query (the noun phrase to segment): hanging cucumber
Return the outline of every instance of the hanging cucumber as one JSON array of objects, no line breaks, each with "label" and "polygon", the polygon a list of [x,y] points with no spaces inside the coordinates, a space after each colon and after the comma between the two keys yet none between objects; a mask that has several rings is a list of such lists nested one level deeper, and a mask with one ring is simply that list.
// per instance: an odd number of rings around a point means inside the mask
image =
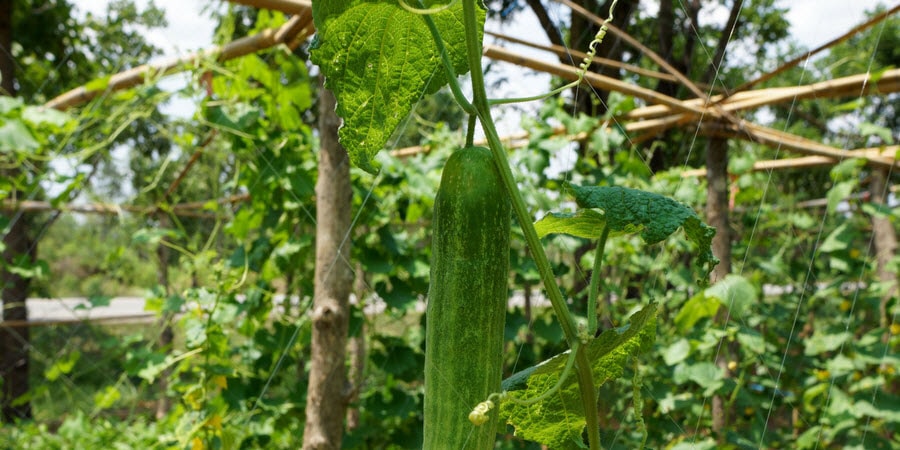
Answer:
[{"label": "hanging cucumber", "polygon": [[433,225],[431,279],[426,315],[426,335],[424,445],[425,450],[464,449],[493,449],[498,424],[497,413],[489,414],[487,422],[477,427],[467,418],[473,407],[487,398],[489,394],[499,391],[502,374],[503,335],[507,302],[509,265],[509,241],[511,221],[509,200],[489,150],[481,147],[469,147],[454,152],[446,163],[435,202]]}]

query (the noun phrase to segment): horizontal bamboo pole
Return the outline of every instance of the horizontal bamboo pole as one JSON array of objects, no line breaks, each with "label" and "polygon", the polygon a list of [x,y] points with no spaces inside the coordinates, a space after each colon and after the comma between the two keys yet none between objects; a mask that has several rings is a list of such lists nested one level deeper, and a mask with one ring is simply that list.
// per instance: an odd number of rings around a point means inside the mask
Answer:
[{"label": "horizontal bamboo pole", "polygon": [[[800,86],[771,88],[737,93],[724,100],[720,105],[728,111],[735,111],[751,109],[797,99],[829,97],[855,96],[877,92],[882,94],[900,92],[900,69],[891,69],[884,72],[876,82],[872,81],[873,77],[868,74],[859,74]],[[620,120],[637,120],[661,117],[667,116],[674,113],[674,109],[666,105],[653,105],[636,109],[617,117]],[[724,96],[714,96],[707,100],[701,99],[684,100],[685,104],[700,106],[708,102],[719,102]]]},{"label": "horizontal bamboo pole", "polygon": [[294,15],[288,22],[278,28],[267,29],[255,35],[238,39],[224,46],[209,49],[154,64],[146,64],[112,75],[102,90],[88,87],[92,82],[66,92],[48,101],[44,106],[55,109],[63,110],[83,104],[105,93],[129,88],[139,85],[148,79],[164,74],[169,74],[193,65],[206,58],[214,58],[220,62],[251,54],[276,45],[307,37],[314,32],[311,13]]},{"label": "horizontal bamboo pole", "polygon": [[[840,162],[833,158],[825,156],[804,156],[806,157],[789,158],[774,160],[763,160],[755,162],[750,170],[754,172],[761,171],[769,171],[791,169],[814,167],[833,165]],[[879,149],[861,149],[848,151],[844,159],[863,158],[878,154]],[[707,172],[705,168],[684,170],[680,175],[685,178],[701,177],[705,177]],[[898,150],[898,146],[893,146],[894,150]]]},{"label": "horizontal bamboo pole", "polygon": [[853,157],[866,159],[868,163],[878,166],[900,168],[895,156],[900,146],[887,146],[883,148],[871,148],[849,151],[833,147],[795,135],[759,125],[747,122],[738,127],[731,124],[708,122],[701,126],[701,134],[729,138],[737,138],[749,141],[787,149],[799,153],[814,156],[821,156],[831,158],[835,163]]},{"label": "horizontal bamboo pole", "polygon": [[268,9],[283,12],[289,14],[303,14],[310,10],[311,10],[311,0],[227,0],[233,3],[242,4],[248,6],[264,9]]},{"label": "horizontal bamboo pole", "polygon": [[[125,213],[146,214],[153,214],[161,210],[156,206],[145,206],[99,203],[54,205],[50,202],[29,200],[21,201],[4,200],[0,205],[0,210],[7,211],[39,212],[52,211],[58,211],[71,213],[109,215],[117,215]],[[211,212],[197,211],[203,209],[210,201],[197,201],[172,205],[169,209],[175,215],[187,217],[214,218],[219,217]],[[240,194],[216,200],[218,205],[233,205],[251,200],[249,194]]]},{"label": "horizontal bamboo pole", "polygon": [[[542,45],[496,32],[485,31],[486,35],[495,37],[508,42],[552,53],[561,58],[572,57],[574,64],[578,64],[586,58],[587,54],[581,51],[553,44],[549,45]],[[674,76],[666,73],[648,69],[638,66],[621,62],[616,60],[594,56],[592,59],[592,63],[604,66],[612,67],[642,76],[650,78],[672,82],[676,82],[679,80]],[[697,85],[704,89],[709,89],[709,86],[702,84]]]},{"label": "horizontal bamboo pole", "polygon": [[155,314],[147,314],[112,316],[106,317],[65,319],[45,320],[8,320],[0,321],[4,327],[27,328],[66,325],[93,324],[115,325],[134,324],[138,323],[147,324],[157,324],[160,318]]},{"label": "horizontal bamboo pole", "polygon": [[[587,71],[584,76],[584,81],[595,88],[616,91],[642,99],[652,103],[667,105],[673,110],[692,113],[698,115],[704,114],[708,116],[719,117],[716,113],[699,106],[687,103],[674,98],[643,87],[632,85],[610,77]],[[521,66],[558,76],[569,81],[578,79],[578,67],[543,61],[518,54],[502,47],[487,44],[483,46],[485,56],[492,59],[509,62]]]},{"label": "horizontal bamboo pole", "polygon": [[858,25],[842,35],[814,49],[792,59],[786,62],[776,69],[769,72],[753,80],[747,82],[736,88],[736,91],[743,91],[771,79],[789,69],[809,59],[814,55],[847,40],[851,37],[879,23],[900,10],[900,5],[897,5],[892,8],[874,16],[862,24]]}]

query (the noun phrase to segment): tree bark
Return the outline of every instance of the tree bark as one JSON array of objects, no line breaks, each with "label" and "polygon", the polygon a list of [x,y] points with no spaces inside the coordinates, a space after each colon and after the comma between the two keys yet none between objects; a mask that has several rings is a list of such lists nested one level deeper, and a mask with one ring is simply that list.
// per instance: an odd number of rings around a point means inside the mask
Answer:
[{"label": "tree bark", "polygon": [[[884,294],[880,304],[880,326],[887,328],[890,324],[890,317],[887,310],[889,301],[897,292],[897,273],[891,270],[889,266],[896,252],[898,244],[895,230],[893,225],[888,217],[873,215],[872,219],[875,253],[877,264],[877,276],[879,281],[890,286]],[[886,169],[874,168],[871,175],[870,190],[872,203],[878,205],[887,205],[888,181],[888,175]]]},{"label": "tree bark", "polygon": [[[36,243],[29,238],[29,225],[30,217],[23,213],[3,212],[9,220],[7,229],[0,229],[5,247],[0,264],[0,298],[2,298],[2,320],[27,321],[28,317],[26,303],[30,286],[30,279],[24,278],[9,271],[9,267],[16,264],[16,260],[24,256],[24,262],[33,263],[36,257]],[[29,388],[28,376],[29,372],[29,328],[25,326],[15,327],[8,327],[0,323],[0,383],[2,387],[0,394],[0,420],[10,422],[17,419],[30,419],[32,415],[30,402],[13,405],[15,400],[28,392]],[[13,23],[13,1],[1,1],[0,6],[0,71],[2,95],[15,96],[15,66],[11,54]],[[0,177],[15,179],[18,169],[0,170]],[[19,197],[22,193],[14,189],[10,195],[14,198]]]},{"label": "tree bark", "polygon": [[[168,271],[169,249],[167,246],[160,243],[156,250],[158,262],[157,273],[157,282],[163,291],[163,296],[168,296],[169,292],[169,275]],[[159,396],[156,404],[155,417],[160,420],[167,414],[171,406],[171,403],[167,395],[168,385],[168,379],[171,373],[171,368],[167,368],[162,373],[157,384],[157,388]],[[160,323],[162,330],[158,340],[158,345],[161,350],[167,351],[173,342],[174,336],[171,321],[174,315],[170,312],[165,312],[160,319]],[[159,214],[159,227],[162,229],[168,228],[170,223],[169,216],[165,213]]]},{"label": "tree bark", "polygon": [[[898,274],[890,266],[898,247],[896,231],[889,217],[873,215],[872,220],[876,261],[877,261],[877,276],[879,281],[888,287],[882,295],[879,305],[879,318],[880,326],[885,330],[882,340],[887,346],[892,336],[890,329],[892,318],[888,309],[890,302],[898,294]],[[879,205],[888,205],[888,200],[887,196],[890,191],[889,181],[889,173],[887,169],[875,168],[871,175],[870,190],[872,203]],[[886,393],[897,395],[900,391],[900,381],[895,376],[883,389]]]},{"label": "tree bark", "polygon": [[340,449],[348,395],[345,361],[349,315],[349,295],[352,288],[353,270],[348,263],[350,254],[349,231],[351,224],[351,203],[352,193],[349,174],[349,157],[336,138],[340,121],[335,112],[335,101],[331,92],[324,89],[320,80],[319,130],[320,146],[316,192],[317,215],[315,284],[312,319],[311,366],[308,385],[303,450],[335,450]]},{"label": "tree bark", "polygon": [[[348,404],[352,405],[358,401],[360,391],[365,379],[365,371],[367,352],[365,337],[365,322],[364,320],[355,336],[351,338],[348,350],[350,358],[350,366],[348,379],[351,384],[351,394],[348,398]],[[356,278],[354,284],[354,289],[358,307],[361,311],[365,311],[368,289],[362,264],[356,262]],[[347,413],[347,431],[356,430],[361,424],[360,409],[356,406],[349,406]]]},{"label": "tree bark", "polygon": [[[711,275],[713,283],[721,280],[731,272],[731,232],[729,224],[729,196],[727,167],[728,161],[727,152],[728,140],[720,138],[714,138],[709,141],[707,153],[707,168],[708,194],[706,211],[707,223],[711,226],[715,227],[717,231],[712,243],[713,254],[721,260]],[[724,400],[720,395],[715,395],[712,400],[712,427],[715,434],[722,440],[727,424],[727,411],[724,404]],[[734,357],[723,338],[719,344],[716,354],[716,364],[729,377],[728,361]],[[717,313],[715,320],[716,325],[723,328],[727,325],[728,315],[728,309],[722,305]]]},{"label": "tree bark", "polygon": [[740,12],[743,4],[743,1],[735,0],[732,5],[728,19],[718,41],[715,54],[711,63],[707,68],[701,79],[703,83],[711,83],[714,77],[718,72],[724,62],[728,44],[732,37],[734,32],[739,25]]},{"label": "tree bark", "polygon": [[[564,45],[562,35],[559,30],[550,17],[548,12],[540,0],[526,0],[526,2],[532,10],[538,19],[540,24],[551,44],[562,46]],[[559,60],[563,63],[568,63],[567,58],[560,56]]]}]

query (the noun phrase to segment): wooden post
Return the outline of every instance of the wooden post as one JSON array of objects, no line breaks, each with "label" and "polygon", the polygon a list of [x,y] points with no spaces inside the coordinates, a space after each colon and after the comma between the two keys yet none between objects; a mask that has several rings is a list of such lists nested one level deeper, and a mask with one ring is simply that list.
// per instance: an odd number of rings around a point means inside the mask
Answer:
[{"label": "wooden post", "polygon": [[[167,395],[168,385],[168,378],[171,373],[171,368],[168,368],[162,372],[157,384],[158,396],[156,404],[155,418],[162,419],[168,413],[171,403]],[[156,250],[158,262],[157,271],[157,282],[163,291],[164,296],[169,295],[169,282],[168,271],[169,249],[166,245],[159,243]],[[158,323],[162,326],[162,331],[158,339],[158,345],[161,350],[166,351],[170,351],[174,336],[173,330],[171,324],[173,316],[173,312],[165,312]],[[166,213],[159,213],[159,229],[169,228],[170,220]]]},{"label": "wooden post", "polygon": [[[729,222],[729,196],[727,167],[728,163],[727,151],[728,141],[722,138],[713,138],[709,141],[707,153],[707,170],[708,194],[706,212],[707,223],[716,228],[716,235],[712,243],[713,254],[721,260],[711,275],[713,283],[718,282],[731,272],[731,234]],[[714,432],[720,440],[724,439],[724,434],[728,421],[724,400],[721,396],[717,395],[712,398],[712,427]],[[723,339],[719,344],[716,354],[716,363],[729,377],[728,362],[731,352]],[[723,328],[727,325],[728,313],[727,307],[722,306],[715,317],[715,325]]]},{"label": "wooden post", "polygon": [[307,391],[306,418],[302,449],[307,450],[340,450],[347,402],[346,348],[349,317],[349,295],[352,288],[353,271],[349,264],[350,246],[348,234],[351,224],[352,191],[350,181],[348,155],[338,142],[337,133],[340,121],[335,112],[335,100],[332,93],[326,90],[320,81],[319,115],[320,149],[316,190],[316,257],[314,299],[312,321],[311,366]]}]

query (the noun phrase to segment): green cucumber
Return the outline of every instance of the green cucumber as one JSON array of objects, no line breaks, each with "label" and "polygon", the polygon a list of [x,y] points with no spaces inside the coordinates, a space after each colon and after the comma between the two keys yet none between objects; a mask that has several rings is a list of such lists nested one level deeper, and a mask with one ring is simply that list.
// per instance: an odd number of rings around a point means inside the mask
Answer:
[{"label": "green cucumber", "polygon": [[475,427],[468,417],[475,406],[500,390],[505,317],[508,297],[509,241],[511,223],[510,202],[489,150],[481,147],[469,147],[455,151],[445,164],[439,189],[435,199],[432,242],[431,282],[426,312],[425,394],[424,403],[424,446],[425,450],[493,449],[498,423],[496,411],[489,414],[487,422]]}]

